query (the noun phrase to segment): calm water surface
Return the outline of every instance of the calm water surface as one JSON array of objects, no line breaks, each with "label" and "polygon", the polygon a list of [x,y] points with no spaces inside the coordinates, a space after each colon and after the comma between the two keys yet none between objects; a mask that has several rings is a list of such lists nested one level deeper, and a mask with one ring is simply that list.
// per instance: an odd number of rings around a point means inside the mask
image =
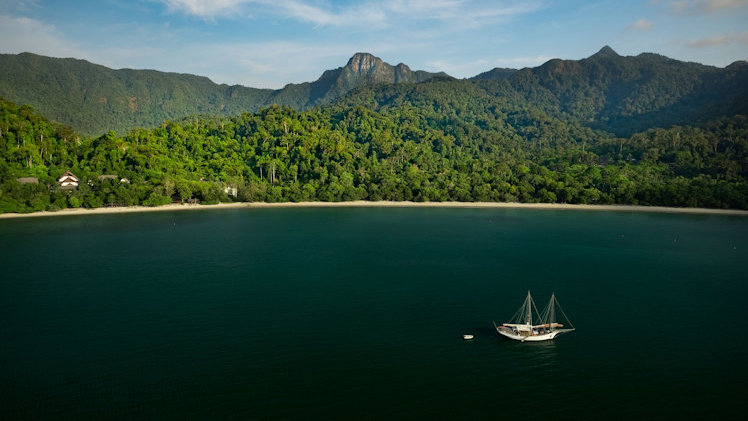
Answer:
[{"label": "calm water surface", "polygon": [[[306,208],[130,214],[0,221],[0,419],[40,418],[506,418],[742,418],[748,386],[748,341],[745,331],[748,288],[748,218],[736,216],[673,215],[617,212],[473,209],[318,209]],[[496,336],[491,321],[504,322],[519,308],[528,288],[541,306],[554,291],[577,330],[547,343],[518,343]],[[464,332],[476,335],[472,342],[461,339]]]}]

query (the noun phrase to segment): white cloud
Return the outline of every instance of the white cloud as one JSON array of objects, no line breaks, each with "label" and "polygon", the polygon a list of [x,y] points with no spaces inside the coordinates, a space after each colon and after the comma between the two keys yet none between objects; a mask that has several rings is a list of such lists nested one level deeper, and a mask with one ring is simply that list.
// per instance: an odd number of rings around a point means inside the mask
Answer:
[{"label": "white cloud", "polygon": [[697,39],[686,42],[686,46],[694,48],[721,46],[732,44],[748,44],[748,32],[741,32],[743,33],[710,37],[706,38]]},{"label": "white cloud", "polygon": [[710,11],[714,11],[724,9],[742,7],[747,5],[748,1],[744,0],[704,0],[699,2],[699,7],[705,10]]},{"label": "white cloud", "polygon": [[553,56],[543,55],[537,56],[527,56],[508,58],[502,58],[494,60],[495,67],[507,67],[511,68],[534,67],[542,64],[554,58]]},{"label": "white cloud", "polygon": [[653,27],[653,23],[643,18],[642,18],[627,26],[625,30],[648,30],[652,28]]},{"label": "white cloud", "polygon": [[30,10],[38,7],[39,0],[0,0],[0,9],[7,11],[14,10]]},{"label": "white cloud", "polygon": [[674,13],[693,14],[705,14],[724,10],[741,8],[747,6],[748,6],[748,0],[677,0],[675,1],[671,1],[667,4]]},{"label": "white cloud", "polygon": [[394,0],[380,1],[370,0],[350,6],[335,7],[332,2],[312,4],[307,0],[153,0],[165,4],[170,12],[180,12],[209,20],[219,17],[267,15],[309,23],[319,26],[357,26],[365,28],[367,24],[376,27],[386,26],[399,19],[418,20],[439,20],[451,25],[478,26],[519,15],[536,11],[544,7],[540,0],[489,2],[477,0]]},{"label": "white cloud", "polygon": [[688,8],[689,4],[688,0],[681,0],[677,1],[672,1],[668,4],[672,11],[676,13],[678,13],[682,12]]},{"label": "white cloud", "polygon": [[319,45],[314,43],[274,41],[256,43],[248,42],[225,44],[213,44],[191,45],[189,48],[193,55],[201,57],[201,60],[197,61],[178,53],[169,57],[170,63],[185,72],[207,76],[217,83],[238,84],[259,88],[280,88],[290,82],[297,83],[312,81],[321,75],[324,70],[345,65],[345,60],[356,51],[355,46],[346,44],[334,45]]},{"label": "white cloud", "polygon": [[336,11],[331,8],[324,8],[313,5],[301,0],[215,0],[211,1],[201,0],[153,0],[165,4],[170,12],[178,12],[199,17],[206,20],[212,20],[219,17],[228,18],[242,18],[260,15],[267,15],[283,19],[290,19],[313,24],[317,26],[335,26],[356,25],[364,23],[375,24],[382,22],[385,16],[381,8],[375,3],[367,3],[351,7],[342,8]]},{"label": "white cloud", "polygon": [[553,58],[552,56],[541,55],[539,56],[526,56],[506,58],[485,59],[484,58],[467,62],[461,61],[457,63],[441,60],[428,61],[427,65],[431,68],[427,70],[438,72],[442,71],[452,76],[460,78],[468,78],[493,69],[497,67],[518,69],[526,67],[535,67],[544,63]]},{"label": "white cloud", "polygon": [[687,46],[699,48],[703,47],[707,47],[721,45],[725,45],[729,43],[729,38],[726,36],[717,36],[713,37],[705,38],[700,39],[692,40],[686,43]]},{"label": "white cloud", "polygon": [[409,0],[391,0],[383,2],[384,7],[396,13],[405,14],[416,14],[424,15],[427,17],[432,17],[444,11],[453,11],[459,8],[464,1],[460,0]]},{"label": "white cloud", "polygon": [[457,19],[464,19],[477,21],[494,18],[512,16],[531,12],[541,9],[543,4],[538,1],[510,2],[492,2],[486,3],[461,0],[413,0],[409,1],[401,0],[391,0],[383,3],[382,8],[391,13],[406,16],[412,19],[432,19],[450,21]]},{"label": "white cloud", "polygon": [[443,60],[434,60],[427,62],[430,71],[435,72],[444,72],[454,77],[462,78],[471,77],[479,73],[490,70],[491,66],[490,61],[485,59],[479,59],[468,62],[460,62],[456,63]]},{"label": "white cloud", "polygon": [[203,0],[158,0],[166,5],[170,11],[178,11],[205,18],[211,18],[220,15],[229,14],[236,11],[239,6],[250,1],[244,0],[211,0],[207,1]]},{"label": "white cloud", "polygon": [[733,36],[732,38],[735,43],[742,44],[748,44],[748,32],[744,32]]},{"label": "white cloud", "polygon": [[86,53],[64,39],[54,26],[34,19],[4,15],[0,15],[0,49],[3,53],[15,53],[28,52],[55,57],[74,57],[78,58],[87,57]]},{"label": "white cloud", "polygon": [[338,11],[326,10],[300,1],[292,0],[271,0],[265,3],[274,7],[276,13],[283,17],[304,22],[312,23],[318,26],[345,26],[374,25],[378,26],[385,22],[386,18],[385,12],[375,4],[370,3],[366,3],[353,7],[344,8]]}]

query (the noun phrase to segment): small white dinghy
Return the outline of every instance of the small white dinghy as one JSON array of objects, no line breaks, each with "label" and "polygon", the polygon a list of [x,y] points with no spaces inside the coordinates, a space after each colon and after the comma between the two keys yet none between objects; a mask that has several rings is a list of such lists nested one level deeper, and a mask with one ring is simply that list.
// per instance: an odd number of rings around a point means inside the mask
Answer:
[{"label": "small white dinghy", "polygon": [[[498,333],[511,339],[523,342],[528,341],[541,341],[550,340],[563,333],[574,331],[575,329],[566,316],[555,297],[555,292],[552,296],[548,304],[541,314],[538,314],[536,305],[535,305],[529,290],[525,301],[509,323],[504,323],[500,326],[494,325]],[[564,325],[556,322],[556,306],[559,309],[571,328],[562,329]],[[533,316],[540,322],[539,324],[533,324]]]},{"label": "small white dinghy", "polygon": [[464,340],[470,340],[474,339],[474,335],[470,334],[464,334],[463,337]]}]

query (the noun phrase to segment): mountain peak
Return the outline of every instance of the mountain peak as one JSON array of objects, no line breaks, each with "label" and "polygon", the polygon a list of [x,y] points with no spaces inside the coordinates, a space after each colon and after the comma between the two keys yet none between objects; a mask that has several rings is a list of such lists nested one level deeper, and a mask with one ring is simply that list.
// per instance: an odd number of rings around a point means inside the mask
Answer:
[{"label": "mountain peak", "polygon": [[359,52],[353,55],[348,62],[346,66],[357,72],[367,72],[373,68],[379,66],[383,65],[384,63],[381,59],[372,55],[373,54]]},{"label": "mountain peak", "polygon": [[593,55],[592,57],[619,57],[619,54],[609,46],[605,44],[605,46],[601,48],[598,52]]},{"label": "mountain peak", "polygon": [[413,72],[405,63],[400,63],[394,66],[371,54],[363,52],[358,52],[352,56],[344,67],[325,71],[318,80],[310,84],[310,92],[308,104],[312,105],[326,103],[345,94],[352,89],[365,85],[403,83],[418,83],[429,79],[437,74],[421,71]]}]

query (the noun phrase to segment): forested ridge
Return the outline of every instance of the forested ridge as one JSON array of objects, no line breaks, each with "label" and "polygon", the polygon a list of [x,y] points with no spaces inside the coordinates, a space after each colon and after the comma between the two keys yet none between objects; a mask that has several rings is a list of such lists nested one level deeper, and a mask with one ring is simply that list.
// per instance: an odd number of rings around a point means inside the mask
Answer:
[{"label": "forested ridge", "polygon": [[[29,107],[0,99],[0,212],[19,212],[113,205],[158,205],[177,200],[198,199],[202,204],[223,201],[339,201],[354,200],[487,201],[657,205],[747,209],[748,205],[746,115],[739,114],[719,116],[695,127],[683,125],[643,130],[625,138],[592,127],[550,107],[532,107],[510,86],[437,77],[426,82],[362,86],[329,105],[302,111],[274,106],[232,117],[193,116],[179,121],[167,121],[153,129],[137,129],[122,135],[110,132],[98,137],[79,136],[69,127],[48,121]],[[61,190],[55,180],[68,169],[82,180],[78,190]],[[19,177],[36,177],[40,183],[20,183]],[[224,188],[236,186],[238,195],[232,198]]]},{"label": "forested ridge", "polygon": [[125,132],[140,127],[153,128],[167,120],[179,119],[196,114],[232,116],[245,112],[255,112],[261,108],[276,104],[300,110],[329,103],[356,86],[379,83],[412,83],[426,80],[438,74],[411,70],[403,64],[392,66],[367,53],[357,53],[342,67],[325,71],[316,81],[287,85],[281,89],[260,89],[236,85],[216,84],[206,77],[188,74],[170,73],[148,70],[121,69],[116,70],[82,60],[53,58],[28,53],[16,54],[0,54],[0,95],[15,102],[31,105],[49,118],[70,125],[83,134],[96,136],[111,130]]},{"label": "forested ridge", "polygon": [[712,119],[727,115],[745,114],[748,109],[748,63],[740,60],[723,69],[690,62],[683,62],[652,53],[643,53],[636,56],[622,57],[606,46],[597,53],[583,60],[565,60],[555,59],[535,68],[521,69],[503,83],[523,97],[533,107],[537,107],[565,119],[577,121],[590,127],[612,132],[619,136],[625,136],[654,127],[668,127],[675,124],[704,124]]},{"label": "forested ridge", "polygon": [[[393,66],[368,53],[355,53],[343,67],[324,71],[316,81],[289,85],[276,90],[214,84],[206,77],[149,70],[111,69],[81,60],[53,58],[24,53],[19,55],[0,54],[0,96],[17,103],[31,105],[48,118],[69,125],[82,134],[97,136],[112,130],[122,134],[139,127],[152,128],[167,120],[178,120],[197,114],[232,116],[276,105],[302,110],[329,104],[354,89],[382,84],[417,83],[430,80],[453,81],[459,86],[469,86],[446,75],[411,70],[403,63]],[[748,112],[748,63],[740,60],[724,68],[679,61],[648,52],[634,56],[621,56],[608,46],[587,58],[579,60],[553,59],[537,67],[517,70],[496,68],[468,80],[491,96],[511,98],[514,104],[538,110],[559,119],[625,137],[655,127],[669,127],[673,125],[703,125],[714,119]]]}]

